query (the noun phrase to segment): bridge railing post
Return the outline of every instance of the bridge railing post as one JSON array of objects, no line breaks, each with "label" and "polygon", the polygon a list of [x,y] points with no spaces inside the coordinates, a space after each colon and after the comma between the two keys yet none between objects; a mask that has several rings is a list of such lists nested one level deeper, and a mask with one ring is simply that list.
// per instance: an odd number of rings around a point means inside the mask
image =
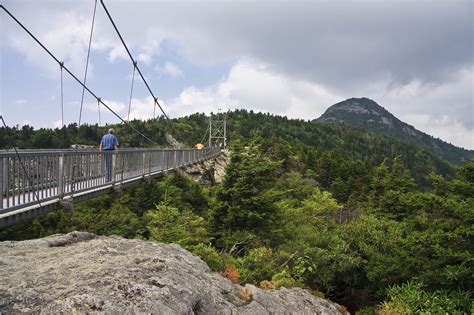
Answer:
[{"label": "bridge railing post", "polygon": [[142,176],[144,176],[146,172],[146,154],[145,150],[142,154]]},{"label": "bridge railing post", "polygon": [[112,181],[114,185],[116,181],[116,175],[117,157],[117,153],[113,152],[112,155],[111,159],[112,165]]},{"label": "bridge railing post", "polygon": [[0,209],[3,209],[3,204],[4,190],[6,186],[5,165],[5,158],[2,157],[0,163]]},{"label": "bridge railing post", "polygon": [[58,193],[61,198],[63,197],[64,193],[64,153],[63,153],[59,156],[58,167]]},{"label": "bridge railing post", "polygon": [[160,167],[161,167],[161,171],[162,171],[166,168],[165,159],[165,152],[166,151],[162,150]]},{"label": "bridge railing post", "polygon": [[152,169],[152,164],[154,153],[153,151],[149,151],[148,154],[148,174],[150,177]]}]

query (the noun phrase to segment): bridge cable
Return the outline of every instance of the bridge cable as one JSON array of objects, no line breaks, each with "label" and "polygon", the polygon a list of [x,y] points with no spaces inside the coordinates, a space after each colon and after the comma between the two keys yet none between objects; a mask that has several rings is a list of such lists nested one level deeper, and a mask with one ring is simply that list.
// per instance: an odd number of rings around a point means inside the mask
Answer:
[{"label": "bridge cable", "polygon": [[[134,63],[136,62],[133,57],[121,34],[116,25],[103,0],[101,0],[102,7],[103,7],[109,19],[115,30],[121,41],[131,60],[133,64]],[[160,109],[163,114],[166,118],[168,123],[171,125],[171,121],[167,115],[164,111],[161,105],[159,104],[158,99],[154,94],[151,89],[145,78],[139,68],[137,66],[137,71],[147,88],[153,98],[155,103]]]},{"label": "bridge cable", "polygon": [[12,146],[15,152],[19,162],[26,176],[28,183],[29,187],[33,192],[34,196],[36,199],[40,207],[42,207],[38,193],[36,189],[32,183],[31,179],[29,175],[18,151],[16,147],[15,142],[11,135],[9,134],[8,129],[8,128],[2,115],[0,115],[0,120],[1,118],[4,127],[11,146]]},{"label": "bridge cable", "polygon": [[[98,100],[98,102],[106,108],[128,127],[153,144],[158,145],[158,143],[145,135],[141,132],[129,124],[125,120],[103,101],[91,90],[80,80],[63,64],[63,69],[77,82],[89,93]],[[41,46],[48,54],[55,61],[59,64],[61,63],[58,58],[49,51],[25,26],[11,13],[2,5],[0,5],[0,8],[4,10],[17,24],[35,40],[37,44]]]},{"label": "bridge cable", "polygon": [[99,126],[101,125],[101,117],[100,104],[101,100],[100,102],[100,98],[97,99],[98,103],[98,112]]},{"label": "bridge cable", "polygon": [[209,129],[207,126],[206,131],[203,137],[202,138],[200,143],[202,144],[205,142],[203,142],[205,139],[209,131]]},{"label": "bridge cable", "polygon": [[62,145],[63,148],[65,144],[65,138],[64,119],[64,106],[63,87],[63,70],[64,62],[61,62],[60,65],[60,91],[61,115],[61,125],[62,137],[61,139]]},{"label": "bridge cable", "polygon": [[134,62],[133,68],[132,79],[130,93],[129,103],[128,114],[128,122],[130,122],[130,115],[132,99],[133,94],[134,82],[135,74],[137,66],[137,62]]},{"label": "bridge cable", "polygon": [[[96,14],[97,0],[95,0],[95,1],[92,20],[91,29],[89,40],[87,56],[86,61],[84,78],[83,82],[85,86],[86,82],[88,71],[88,67],[90,55],[92,38],[93,34],[95,18]],[[83,86],[82,92],[79,117],[78,123],[78,127],[80,127],[81,123],[82,114],[85,91],[85,89]]]}]

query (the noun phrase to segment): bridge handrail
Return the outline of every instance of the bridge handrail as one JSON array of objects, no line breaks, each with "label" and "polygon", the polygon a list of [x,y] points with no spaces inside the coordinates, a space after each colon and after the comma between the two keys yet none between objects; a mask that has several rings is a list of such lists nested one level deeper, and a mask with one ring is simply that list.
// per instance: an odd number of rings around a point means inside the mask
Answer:
[{"label": "bridge handrail", "polygon": [[[16,149],[20,155],[30,154],[41,155],[52,155],[60,153],[68,154],[83,153],[97,153],[99,152],[97,148],[81,148],[77,149]],[[178,150],[185,151],[192,151],[197,149],[189,148],[178,148],[180,149],[172,148],[158,148],[154,147],[152,148],[119,148],[118,152],[133,152],[156,151],[174,151]],[[12,149],[2,149],[0,152],[0,157],[5,156],[12,155],[16,155],[16,152]],[[214,148],[204,148],[208,150],[216,148]]]},{"label": "bridge handrail", "polygon": [[19,150],[19,157],[13,152],[0,152],[0,214],[36,204],[40,201],[46,201],[55,198],[63,198],[81,192],[112,184],[113,185],[170,170],[194,163],[220,154],[220,148],[191,149],[143,148],[128,148],[113,152],[109,151],[100,153],[97,149],[89,150]]}]

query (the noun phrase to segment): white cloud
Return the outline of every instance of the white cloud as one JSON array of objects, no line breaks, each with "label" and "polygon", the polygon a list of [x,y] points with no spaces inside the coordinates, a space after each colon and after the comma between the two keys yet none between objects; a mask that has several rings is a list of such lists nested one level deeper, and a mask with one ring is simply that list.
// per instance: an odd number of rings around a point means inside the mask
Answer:
[{"label": "white cloud", "polygon": [[[152,118],[153,118],[154,112],[154,102],[153,98],[150,96],[143,99],[138,99],[134,98],[132,99],[130,115],[130,120],[137,119],[146,120]],[[156,109],[156,115],[160,114],[159,113],[159,109],[157,107]]]},{"label": "white cloud", "polygon": [[[124,103],[119,101],[115,101],[107,99],[103,99],[102,101],[111,109],[120,115],[126,108],[128,111],[128,103],[127,105]],[[84,103],[84,108],[88,110],[93,112],[97,112],[98,110],[98,104],[97,102],[91,103],[87,102],[89,103]],[[101,103],[100,108],[101,106],[101,111],[108,112],[108,111]]]},{"label": "white cloud", "polygon": [[128,60],[129,58],[125,49],[122,45],[123,44],[119,44],[111,49],[109,53],[107,58],[110,63],[112,63],[118,60]]},{"label": "white cloud", "polygon": [[17,99],[19,100],[15,100],[15,104],[18,105],[23,105],[27,103],[27,100],[23,99]]},{"label": "white cloud", "polygon": [[151,55],[146,54],[144,53],[140,53],[137,58],[137,60],[143,62],[143,63],[148,65],[149,64],[152,62],[152,58]]},{"label": "white cloud", "polygon": [[390,90],[380,103],[401,120],[413,125],[414,127],[435,137],[438,137],[450,143],[470,149],[474,149],[474,114],[472,85],[473,83],[473,68],[467,68],[459,71],[452,75],[452,80],[444,83],[434,84],[423,84],[418,80],[414,80],[403,86]]},{"label": "white cloud", "polygon": [[55,128],[62,128],[62,120],[57,120],[52,122],[52,127]]},{"label": "white cloud", "polygon": [[[31,27],[32,31],[47,48],[74,73],[80,73],[84,71],[85,57],[90,29],[89,21],[80,15],[72,11],[66,11],[59,15],[49,16],[48,19],[43,16],[36,19],[28,19],[28,24],[33,24],[43,31],[38,32],[36,27]],[[6,35],[7,44],[23,54],[28,62],[36,66],[47,76],[51,78],[57,77],[59,71],[59,67],[35,41],[27,35],[15,25],[9,22]]]},{"label": "white cloud", "polygon": [[166,62],[163,66],[158,64],[159,65],[156,65],[155,69],[161,76],[166,75],[172,78],[184,77],[184,73],[181,68],[177,65],[171,62]]},{"label": "white cloud", "polygon": [[405,121],[406,122],[415,126],[419,129],[433,136],[438,137],[447,142],[452,144],[466,148],[474,148],[474,130],[466,128],[461,122],[452,117],[445,115],[438,117],[434,117],[427,114],[409,114],[404,117]]},{"label": "white cloud", "polygon": [[177,98],[168,103],[172,117],[197,112],[216,112],[219,108],[223,110],[241,108],[274,113],[294,118],[304,118],[308,119],[319,116],[327,106],[341,100],[339,96],[334,94],[329,90],[319,85],[307,81],[294,79],[269,71],[266,66],[249,61],[240,61],[232,67],[228,75],[216,84],[203,89],[191,86],[183,90]]}]

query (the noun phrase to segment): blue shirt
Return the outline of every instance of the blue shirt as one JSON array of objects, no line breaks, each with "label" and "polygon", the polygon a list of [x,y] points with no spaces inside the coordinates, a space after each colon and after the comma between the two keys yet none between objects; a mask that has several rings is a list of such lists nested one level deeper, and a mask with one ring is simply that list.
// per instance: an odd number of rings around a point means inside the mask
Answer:
[{"label": "blue shirt", "polygon": [[101,140],[102,149],[105,150],[114,150],[115,148],[115,147],[119,145],[117,137],[112,134],[107,134],[103,136]]}]

